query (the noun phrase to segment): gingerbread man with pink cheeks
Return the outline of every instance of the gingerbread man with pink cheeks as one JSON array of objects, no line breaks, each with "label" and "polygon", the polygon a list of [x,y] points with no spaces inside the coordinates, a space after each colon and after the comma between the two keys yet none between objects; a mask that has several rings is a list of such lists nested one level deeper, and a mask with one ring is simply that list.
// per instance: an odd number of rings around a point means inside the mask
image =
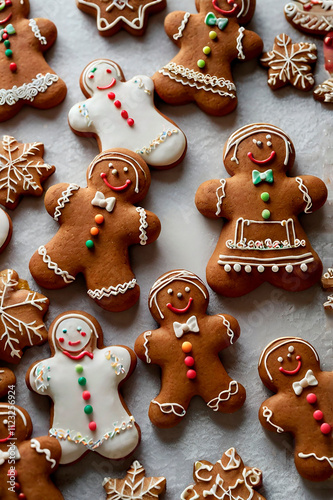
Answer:
[{"label": "gingerbread man with pink cheeks", "polygon": [[289,432],[295,437],[295,448],[294,457],[297,470],[305,478],[312,481],[323,481],[330,478],[333,474],[333,410],[332,405],[333,383],[333,372],[321,371],[318,354],[309,342],[297,337],[283,337],[272,342],[264,349],[259,362],[259,374],[265,386],[277,394],[262,403],[259,413],[260,422],[266,429],[278,433]]},{"label": "gingerbread man with pink cheeks", "polygon": [[211,316],[206,314],[209,298],[207,289],[199,277],[186,270],[174,270],[161,276],[152,287],[149,297],[149,306],[152,316],[161,325],[157,330],[147,331],[139,336],[135,344],[135,350],[139,358],[146,363],[160,365],[162,372],[162,386],[159,395],[150,402],[149,417],[153,424],[162,428],[172,427],[179,423],[186,414],[191,399],[198,394],[214,412],[232,413],[239,409],[244,403],[246,395],[244,387],[235,380],[231,379],[224,368],[219,357],[219,352],[234,343],[240,335],[240,329],[237,320],[231,316],[222,314]]},{"label": "gingerbread man with pink cheeks", "polygon": [[207,281],[214,291],[226,296],[235,297],[243,295],[253,290],[265,282],[290,291],[300,291],[308,288],[320,280],[322,272],[322,263],[312,247],[298,219],[299,213],[309,214],[317,210],[325,203],[327,196],[326,185],[318,178],[310,175],[304,176],[288,177],[295,159],[294,147],[288,135],[277,127],[269,124],[258,123],[245,126],[233,133],[226,143],[223,154],[225,168],[232,178],[207,181],[200,186],[196,194],[196,206],[204,216],[214,219],[225,218],[221,234],[214,252],[207,266]]},{"label": "gingerbread man with pink cheeks", "polygon": [[156,93],[167,103],[177,105],[194,102],[206,113],[217,116],[223,116],[233,111],[237,105],[236,87],[233,81],[231,65],[235,60],[246,61],[257,57],[261,54],[263,47],[263,42],[257,34],[244,28],[243,25],[249,22],[253,16],[256,4],[255,0],[196,0],[197,15],[182,11],[171,12],[165,19],[165,29],[168,36],[180,49],[176,56],[153,76]]}]

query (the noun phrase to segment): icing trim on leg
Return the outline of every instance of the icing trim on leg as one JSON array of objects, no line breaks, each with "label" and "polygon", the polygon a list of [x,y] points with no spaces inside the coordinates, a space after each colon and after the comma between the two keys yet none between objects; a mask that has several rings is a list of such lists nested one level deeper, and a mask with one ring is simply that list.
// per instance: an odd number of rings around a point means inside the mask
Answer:
[{"label": "icing trim on leg", "polygon": [[45,246],[40,246],[38,249],[38,254],[42,256],[43,262],[46,263],[48,268],[53,271],[57,276],[61,276],[63,279],[65,283],[70,283],[74,281],[75,281],[75,277],[69,274],[66,270],[62,270],[57,264],[58,263],[53,262],[50,257],[47,253]]},{"label": "icing trim on leg", "polygon": [[[207,406],[213,410],[214,411],[218,411],[219,409],[219,404],[223,402],[228,401],[230,398],[238,393],[238,384],[235,380],[231,380],[229,384],[229,388],[220,392],[218,396],[207,403]],[[234,391],[233,391],[232,387],[235,387]],[[227,397],[222,397],[225,395]]]},{"label": "icing trim on leg", "polygon": [[114,286],[110,286],[107,288],[103,287],[102,289],[97,289],[93,290],[89,289],[86,293],[93,299],[95,299],[100,300],[105,297],[116,296],[120,294],[125,294],[129,289],[133,289],[136,286],[137,282],[135,278],[134,277],[131,281],[123,283],[124,284],[118,284],[115,288]]},{"label": "icing trim on leg", "polygon": [[[174,403],[162,403],[162,404],[155,400],[153,400],[150,402],[159,406],[161,412],[165,414],[170,414],[172,413],[178,417],[182,418],[186,415],[186,411],[184,407],[183,408],[180,404]],[[181,411],[178,413],[179,409]]]}]

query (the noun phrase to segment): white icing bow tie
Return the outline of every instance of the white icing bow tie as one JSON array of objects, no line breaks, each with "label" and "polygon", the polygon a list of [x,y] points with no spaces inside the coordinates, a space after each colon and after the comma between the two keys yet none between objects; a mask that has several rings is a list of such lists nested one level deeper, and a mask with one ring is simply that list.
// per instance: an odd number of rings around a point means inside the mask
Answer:
[{"label": "white icing bow tie", "polygon": [[318,382],[314,375],[312,370],[308,370],[304,378],[298,382],[294,382],[292,386],[295,393],[298,396],[302,394],[304,388],[306,388],[309,386],[317,386]]},{"label": "white icing bow tie", "polygon": [[93,206],[97,206],[101,208],[105,208],[108,212],[112,212],[116,203],[116,198],[114,197],[105,198],[105,195],[101,192],[97,191],[95,196],[91,203]]},{"label": "white icing bow tie", "polygon": [[184,323],[174,322],[173,325],[174,331],[177,338],[181,338],[185,333],[192,332],[196,333],[199,332],[199,329],[196,316],[192,316],[186,321],[188,322]]},{"label": "white icing bow tie", "polygon": [[[18,460],[20,459],[20,455],[16,446],[12,446],[10,447],[9,447],[7,452],[2,452],[4,451],[0,450],[0,465],[2,465],[11,458],[12,460],[15,453],[15,459]],[[13,448],[15,448],[15,452],[13,454]]]}]

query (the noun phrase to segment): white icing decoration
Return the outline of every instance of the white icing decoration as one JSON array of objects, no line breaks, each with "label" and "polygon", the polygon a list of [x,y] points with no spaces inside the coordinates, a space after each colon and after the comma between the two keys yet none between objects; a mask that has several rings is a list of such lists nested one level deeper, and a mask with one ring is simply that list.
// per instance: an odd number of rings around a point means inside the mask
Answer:
[{"label": "white icing decoration", "polygon": [[234,132],[229,138],[225,149],[224,158],[225,159],[231,149],[234,147],[234,154],[230,161],[234,161],[239,165],[239,161],[237,157],[237,151],[240,143],[245,139],[249,137],[258,133],[263,133],[267,132],[277,136],[283,139],[285,143],[286,154],[285,156],[284,165],[287,165],[289,160],[289,156],[292,151],[291,142],[289,138],[280,128],[267,124],[262,124],[252,124],[241,128]]},{"label": "white icing decoration", "polygon": [[185,323],[173,322],[173,327],[176,338],[180,338],[185,334],[190,332],[195,333],[199,333],[199,328],[196,316],[194,315],[188,319]]},{"label": "white icing decoration", "polygon": [[190,287],[185,287],[185,292],[189,293],[190,291]]},{"label": "white icing decoration", "polygon": [[333,456],[331,457],[330,458],[325,456],[319,457],[314,453],[311,453],[305,454],[301,452],[297,454],[299,457],[304,459],[312,457],[319,461],[324,461],[326,460],[333,469]]},{"label": "white icing decoration", "polygon": [[5,451],[0,450],[0,466],[2,465],[7,461],[13,464],[14,458],[16,462],[16,460],[20,460],[21,457],[17,447],[13,444],[10,444],[9,448],[8,446],[8,451],[3,452]]},{"label": "white icing decoration", "polygon": [[140,228],[139,226],[140,234],[140,245],[144,246],[147,242],[148,238],[146,231],[148,227],[147,219],[147,215],[146,210],[140,207],[136,207],[136,211],[139,213],[140,217]]},{"label": "white icing decoration", "polygon": [[[139,153],[148,164],[157,167],[164,167],[177,163],[183,155],[186,148],[186,138],[182,131],[171,121],[166,117],[158,112],[154,105],[154,84],[151,78],[145,75],[138,75],[125,82],[119,66],[111,61],[104,59],[100,59],[89,64],[82,74],[82,87],[86,94],[90,96],[86,101],[78,103],[71,108],[68,117],[69,123],[72,129],[80,134],[92,133],[98,137],[102,151],[114,148],[123,147]],[[111,89],[100,89],[96,87],[107,87],[113,77],[116,83],[112,87],[112,91],[115,95],[115,99],[111,101],[108,95]],[[128,121],[121,116],[120,110],[126,110],[129,117],[134,119],[134,126],[129,126]],[[89,123],[82,113],[83,104],[89,111]],[[119,100],[123,106],[118,110],[114,105],[114,100]],[[106,72],[111,69],[111,74]]]},{"label": "white icing decoration", "polygon": [[321,96],[325,95],[324,99],[324,102],[329,103],[333,103],[333,78],[329,78],[315,88],[314,93],[315,94]]},{"label": "white icing decoration", "polygon": [[6,403],[0,403],[0,410],[4,410],[5,411],[0,411],[0,415],[4,415],[13,417],[13,412],[15,415],[17,414],[21,417],[25,427],[26,425],[27,427],[27,421],[25,416],[23,412],[16,406],[9,405]]},{"label": "white icing decoration", "polygon": [[[97,12],[97,27],[100,32],[111,30],[115,25],[121,21],[127,25],[134,30],[140,30],[143,28],[145,20],[145,11],[149,8],[162,2],[164,0],[154,0],[144,5],[140,5],[138,8],[137,17],[131,20],[126,18],[125,16],[121,15],[110,23],[106,18],[102,17],[101,12],[100,6],[88,0],[78,0],[78,4],[87,6],[91,9],[95,9]],[[111,0],[110,4],[106,10],[111,10],[117,0]]]},{"label": "white icing decoration", "polygon": [[262,267],[267,268],[271,268],[275,273],[282,267],[286,267],[291,260],[302,259],[293,262],[293,266],[299,265],[300,266],[305,263],[309,263],[314,261],[313,255],[309,252],[301,255],[287,255],[283,257],[263,258],[248,257],[236,256],[224,255],[220,254],[219,257],[218,264],[225,267],[224,268],[228,273],[231,269],[229,264],[239,264],[243,266],[252,265],[250,266],[256,267],[260,271]]},{"label": "white icing decoration", "polygon": [[224,199],[226,195],[225,192],[226,180],[224,179],[220,179],[220,187],[219,185],[216,191],[217,202],[216,206],[217,210],[215,215],[218,216],[219,216],[221,212],[221,208],[223,201],[223,197]]},{"label": "white icing decoration", "polygon": [[50,375],[49,374],[50,370],[47,366],[40,363],[33,369],[33,374],[35,378],[34,383],[36,387],[38,392],[42,392],[46,391],[49,386]]},{"label": "white icing decoration", "polygon": [[275,341],[272,341],[265,349],[261,355],[260,359],[259,360],[259,366],[262,362],[263,358],[265,352],[267,352],[265,356],[264,363],[264,367],[268,376],[269,376],[270,380],[274,380],[273,379],[270,372],[268,369],[267,364],[268,357],[277,349],[291,342],[295,343],[296,342],[302,343],[312,350],[314,354],[317,361],[319,361],[319,359],[318,355],[313,347],[307,342],[297,337],[283,337],[278,340],[283,342],[280,343],[272,349],[268,351],[269,348],[271,344],[275,343]]},{"label": "white icing decoration", "polygon": [[303,195],[303,199],[306,204],[306,206],[304,210],[304,213],[309,214],[307,213],[312,213],[312,209],[311,211],[312,205],[312,200],[310,196],[307,188],[302,178],[298,177],[295,178],[295,179],[298,185],[299,190],[300,190]]},{"label": "white icing decoration", "polygon": [[94,206],[96,206],[107,210],[107,212],[112,213],[113,210],[116,204],[116,198],[114,197],[110,197],[106,198],[104,194],[100,191],[96,191],[96,193],[91,203]]},{"label": "white icing decoration", "polygon": [[220,317],[222,319],[223,323],[227,330],[227,334],[230,339],[230,343],[232,346],[233,342],[234,336],[235,335],[233,331],[230,326],[230,322],[221,314],[219,314],[218,317]]},{"label": "white icing decoration", "polygon": [[29,22],[29,26],[30,26],[35,37],[39,40],[42,45],[47,45],[48,42],[44,36],[42,36],[39,28],[35,20],[36,19],[30,19]]},{"label": "white icing decoration", "polygon": [[263,416],[269,424],[275,428],[277,433],[281,433],[285,432],[284,429],[274,424],[271,420],[273,413],[267,406],[264,406],[263,408],[263,412],[262,414]]},{"label": "white icing decoration", "polygon": [[182,21],[181,24],[178,29],[178,33],[174,34],[173,37],[174,40],[177,40],[183,36],[183,32],[186,26],[191,15],[189,12],[186,12]]},{"label": "white icing decoration", "polygon": [[54,468],[55,467],[57,463],[56,460],[51,458],[51,453],[49,449],[42,449],[40,443],[37,439],[31,439],[30,444],[31,442],[31,448],[35,449],[37,453],[44,454],[45,454],[46,458],[46,460],[52,464],[50,468]]},{"label": "white icing decoration", "polygon": [[223,465],[222,460],[220,460],[216,463],[219,463],[223,469],[227,471],[230,470],[237,469],[239,468],[241,463],[241,459],[240,458],[236,459],[236,454],[238,457],[236,450],[232,447],[225,452],[224,455],[229,458],[229,463],[225,466]]},{"label": "white icing decoration", "polygon": [[[302,29],[325,32],[325,31],[330,32],[333,28],[332,15],[322,15],[317,12],[306,12],[299,10],[298,5],[293,3],[289,3],[285,5],[284,10],[287,17],[291,19],[293,23],[300,27]],[[331,8],[331,3],[327,5]]]},{"label": "white icing decoration", "polygon": [[46,247],[42,245],[38,249],[38,254],[42,256],[43,262],[46,263],[48,268],[54,272],[57,276],[61,276],[66,284],[70,283],[74,281],[75,281],[75,277],[69,274],[66,270],[62,270],[56,263],[52,261],[50,256],[47,253]]},{"label": "white icing decoration", "polygon": [[[191,495],[191,500],[196,500],[200,498],[200,496],[196,493],[194,489],[195,485],[189,485],[182,493],[180,499],[183,500],[187,500],[189,499],[189,495]],[[194,496],[193,494],[194,492]]]},{"label": "white icing decoration", "polygon": [[[209,74],[205,74],[172,62],[171,62],[158,71],[163,75],[168,77],[185,86],[195,87],[198,91],[202,89],[207,92],[216,93],[223,97],[236,98],[235,94],[229,93],[233,90],[236,94],[236,87],[234,83],[229,80],[227,80],[223,77],[212,76]],[[227,92],[221,89],[227,88],[230,92]]]},{"label": "white icing decoration", "polygon": [[195,476],[198,480],[199,481],[205,481],[207,482],[211,480],[213,476],[209,476],[208,478],[205,478],[200,475],[200,471],[203,470],[212,471],[213,467],[213,465],[211,465],[203,464],[202,462],[198,461],[196,461],[194,465],[194,472]]},{"label": "white icing decoration", "polygon": [[145,350],[145,355],[146,361],[149,365],[151,362],[151,358],[149,357],[149,353],[148,342],[149,344],[148,336],[149,338],[152,334],[152,332],[150,331],[148,331],[144,333],[144,342],[143,346]]},{"label": "white icing decoration", "polygon": [[291,347],[288,347],[288,351],[291,353],[292,353],[296,350],[295,349],[293,346],[289,346]]},{"label": "white icing decoration", "polygon": [[231,397],[238,393],[238,384],[235,380],[231,380],[229,384],[229,388],[220,392],[218,396],[207,403],[207,406],[213,410],[214,411],[218,411],[219,409],[219,404],[229,400]]},{"label": "white icing decoration", "polygon": [[[278,357],[278,362],[282,363],[283,361],[283,357]],[[288,354],[288,356],[289,356],[289,355]]]},{"label": "white icing decoration", "polygon": [[152,400],[151,403],[158,405],[162,413],[166,414],[170,414],[172,413],[176,415],[178,417],[183,417],[186,415],[186,411],[180,404],[174,403],[160,403],[156,400]]},{"label": "white icing decoration", "polygon": [[[160,315],[161,319],[164,319],[164,315],[163,315],[157,302],[157,295],[163,288],[168,286],[175,281],[182,281],[190,284],[195,286],[199,289],[206,300],[207,296],[204,290],[205,286],[203,282],[200,278],[189,271],[184,270],[174,271],[168,273],[161,278],[156,281],[152,287],[150,291],[149,298],[149,307],[152,307],[153,301]],[[199,281],[199,284],[195,283]]]},{"label": "white icing decoration", "polygon": [[327,298],[327,300],[323,305],[325,309],[330,310],[328,309],[333,309],[333,295],[329,295]]},{"label": "white icing decoration", "polygon": [[114,6],[120,10],[122,10],[126,7],[127,7],[133,10],[133,5],[132,7],[129,3],[130,0],[112,0],[111,5],[110,3],[106,10],[107,11],[111,11]]},{"label": "white icing decoration", "polygon": [[[139,438],[138,431],[134,424],[134,418],[125,409],[118,393],[118,386],[127,376],[131,366],[131,356],[126,348],[119,346],[109,346],[101,349],[95,348],[93,352],[93,358],[86,355],[79,360],[71,359],[63,353],[56,338],[61,337],[64,323],[69,335],[77,331],[78,321],[86,325],[85,331],[96,337],[97,333],[95,326],[88,318],[78,313],[70,313],[59,317],[53,327],[51,344],[54,351],[54,356],[40,361],[39,365],[47,366],[52,374],[47,390],[38,389],[35,383],[34,369],[30,372],[29,379],[31,387],[34,391],[42,395],[47,395],[54,401],[53,413],[49,435],[58,439],[62,449],[61,464],[70,463],[79,459],[87,450],[94,450],[98,449],[98,453],[108,458],[117,459],[122,458],[130,454],[138,444]],[[75,368],[78,363],[83,367],[82,375],[87,379],[87,387],[91,394],[93,409],[93,419],[97,425],[96,431],[91,431],[88,426],[90,419],[84,412],[85,401],[81,398],[83,389],[78,383],[79,376]],[[115,358],[124,370],[118,371],[110,367],[110,361]],[[117,442],[117,437],[121,433],[121,448]],[[112,349],[113,359],[109,355]],[[93,341],[89,337],[89,344]]]},{"label": "white icing decoration", "polygon": [[0,208],[0,250],[4,244],[7,240],[8,236],[10,232],[10,224],[9,219],[5,211],[4,210]]},{"label": "white icing decoration", "polygon": [[245,54],[244,56],[242,40],[244,37],[244,33],[245,29],[244,27],[240,27],[238,31],[239,34],[236,40],[237,42],[236,49],[237,47],[238,55],[238,59],[243,60],[245,59]]},{"label": "white icing decoration", "polygon": [[93,290],[89,289],[86,293],[93,299],[95,299],[100,300],[105,297],[115,296],[126,293],[129,289],[133,289],[136,285],[137,281],[134,277],[131,281],[123,283],[124,284],[119,284],[115,286],[110,285],[108,288],[103,287],[102,289],[97,289]]},{"label": "white icing decoration", "polygon": [[51,85],[59,80],[59,78],[57,75],[48,73],[44,76],[40,72],[31,82],[25,83],[19,87],[15,85],[10,89],[0,89],[0,106],[5,104],[12,106],[16,104],[19,100],[26,100],[32,102],[38,93],[42,93],[46,92]]},{"label": "white icing decoration", "polygon": [[53,217],[55,221],[58,221],[61,214],[62,209],[65,207],[65,204],[70,202],[69,197],[73,195],[73,192],[80,189],[79,185],[74,184],[70,184],[67,188],[67,189],[63,191],[61,197],[58,199],[57,203],[58,203],[55,209]]},{"label": "white icing decoration", "polygon": [[[236,479],[235,484],[231,485],[226,485],[226,489],[224,486],[225,480],[218,474],[217,474],[215,482],[211,489],[203,491],[203,498],[212,496],[219,500],[224,500],[228,499],[233,500],[252,500],[254,493],[252,488],[260,483],[262,474],[260,470],[255,468],[249,469],[244,467],[242,473],[243,479]],[[232,492],[234,490],[240,485],[242,485],[243,483],[248,491],[248,495],[246,498],[238,495],[235,497]],[[218,496],[217,491],[222,491],[222,496]],[[251,482],[248,485],[248,479]]]},{"label": "white icing decoration", "polygon": [[296,396],[300,396],[303,392],[303,389],[309,387],[313,387],[318,385],[318,381],[314,375],[312,370],[308,369],[306,374],[305,377],[300,380],[293,383],[292,387],[296,395]]}]

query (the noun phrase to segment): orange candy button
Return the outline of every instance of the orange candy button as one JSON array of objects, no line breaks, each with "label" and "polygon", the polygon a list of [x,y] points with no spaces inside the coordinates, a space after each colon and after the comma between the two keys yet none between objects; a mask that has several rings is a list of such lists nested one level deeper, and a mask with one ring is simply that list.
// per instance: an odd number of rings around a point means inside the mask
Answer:
[{"label": "orange candy button", "polygon": [[186,353],[187,353],[191,352],[192,348],[192,344],[190,342],[186,341],[187,342],[183,342],[182,347],[182,351]]},{"label": "orange candy button", "polygon": [[97,214],[95,217],[95,222],[98,224],[102,224],[104,221],[104,216],[100,214]]},{"label": "orange candy button", "polygon": [[97,236],[99,233],[99,229],[96,227],[92,227],[90,230],[90,234],[94,236]]}]

